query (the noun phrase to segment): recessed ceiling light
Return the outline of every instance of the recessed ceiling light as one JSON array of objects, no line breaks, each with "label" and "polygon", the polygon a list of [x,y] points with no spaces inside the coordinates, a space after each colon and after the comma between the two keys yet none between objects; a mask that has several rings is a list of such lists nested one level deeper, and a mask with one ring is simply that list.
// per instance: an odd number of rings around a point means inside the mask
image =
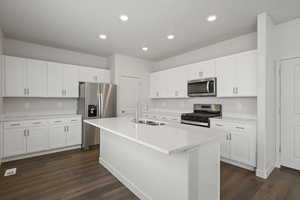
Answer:
[{"label": "recessed ceiling light", "polygon": [[107,37],[105,34],[101,34],[100,33],[99,38],[104,40],[108,38]]},{"label": "recessed ceiling light", "polygon": [[175,37],[175,35],[171,35],[173,34],[169,35],[166,37],[170,40],[174,39]]},{"label": "recessed ceiling light", "polygon": [[217,16],[215,15],[211,15],[207,17],[207,21],[210,22],[212,22],[216,20],[217,18]]},{"label": "recessed ceiling light", "polygon": [[148,47],[142,47],[142,50],[146,52],[147,50],[148,52]]},{"label": "recessed ceiling light", "polygon": [[127,15],[120,15],[120,20],[123,21],[128,21],[128,19],[129,19]]}]

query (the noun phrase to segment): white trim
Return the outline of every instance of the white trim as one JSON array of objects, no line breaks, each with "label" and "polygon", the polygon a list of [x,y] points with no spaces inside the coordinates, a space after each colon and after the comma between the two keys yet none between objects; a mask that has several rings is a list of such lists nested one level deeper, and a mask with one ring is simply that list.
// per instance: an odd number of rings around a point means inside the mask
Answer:
[{"label": "white trim", "polygon": [[256,176],[261,177],[259,178],[267,179],[276,167],[275,168],[275,164],[272,164],[272,165],[268,167],[269,168],[265,170],[261,170],[257,169],[256,172]]},{"label": "white trim", "polygon": [[81,145],[75,145],[73,146],[65,147],[57,149],[55,149],[39,152],[27,154],[24,154],[16,156],[6,157],[2,159],[3,164],[5,162],[6,162],[22,159],[34,157],[43,155],[55,153],[65,151],[77,149],[80,149],[81,147]]},{"label": "white trim", "polygon": [[152,200],[152,198],[147,195],[139,188],[133,183],[125,177],[117,170],[111,165],[108,162],[104,161],[100,156],[99,159],[99,163],[102,165],[112,174],[121,182],[132,192],[140,199],[143,200]]},{"label": "white trim", "polygon": [[252,166],[245,164],[242,163],[237,161],[233,161],[233,160],[222,157],[221,156],[221,161],[225,163],[229,164],[242,168],[252,171],[255,171],[255,168],[256,167]]}]

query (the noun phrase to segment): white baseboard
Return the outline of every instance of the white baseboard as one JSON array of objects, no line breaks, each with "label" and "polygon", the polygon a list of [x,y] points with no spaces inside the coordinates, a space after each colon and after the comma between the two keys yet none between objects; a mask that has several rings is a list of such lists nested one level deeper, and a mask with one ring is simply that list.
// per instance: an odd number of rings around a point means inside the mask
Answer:
[{"label": "white baseboard", "polygon": [[259,178],[267,179],[275,168],[276,168],[275,165],[276,164],[273,164],[266,169],[267,170],[263,170],[257,169],[256,172],[256,176],[261,177]]},{"label": "white baseboard", "polygon": [[125,177],[117,170],[111,165],[107,162],[102,159],[101,160],[101,156],[99,159],[99,163],[102,165],[112,174],[122,183],[132,192],[140,199],[143,200],[152,200],[152,198],[147,195],[139,188],[129,180]]},{"label": "white baseboard", "polygon": [[235,166],[246,169],[251,171],[255,171],[255,167],[253,166],[252,166],[245,164],[235,161],[225,158],[223,158],[222,156],[221,161]]},{"label": "white baseboard", "polygon": [[55,149],[47,150],[48,151],[35,152],[37,153],[24,154],[16,156],[8,157],[3,158],[2,161],[3,163],[6,162],[22,159],[34,157],[43,155],[55,153],[65,151],[77,149],[80,149],[81,147],[81,145],[75,145],[73,146],[67,147]]}]

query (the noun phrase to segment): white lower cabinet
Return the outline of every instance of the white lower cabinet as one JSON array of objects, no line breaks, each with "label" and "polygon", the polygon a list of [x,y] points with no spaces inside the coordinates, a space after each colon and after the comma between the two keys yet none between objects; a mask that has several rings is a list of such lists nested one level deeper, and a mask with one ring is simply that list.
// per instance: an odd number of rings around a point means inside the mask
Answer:
[{"label": "white lower cabinet", "polygon": [[220,129],[226,131],[226,140],[221,143],[221,156],[223,161],[228,161],[232,164],[243,167],[247,168],[252,167],[252,168],[256,167],[256,127],[255,123],[249,123],[249,124],[234,122],[227,122],[219,120],[215,120],[211,119],[211,128]]},{"label": "white lower cabinet", "polygon": [[78,145],[82,144],[81,125],[81,117],[75,117],[73,118],[53,119],[28,121],[6,122],[4,123],[3,140],[3,154],[4,158],[15,156],[20,156],[32,153],[46,151]]},{"label": "white lower cabinet", "polygon": [[5,129],[4,132],[3,143],[4,141],[4,147],[3,151],[4,157],[7,157],[22,154],[26,153],[26,142],[25,129],[23,128],[14,128],[10,129]]},{"label": "white lower cabinet", "polygon": [[49,149],[49,130],[47,126],[43,127],[31,127],[26,130],[27,132],[27,153],[29,153],[41,151]]}]

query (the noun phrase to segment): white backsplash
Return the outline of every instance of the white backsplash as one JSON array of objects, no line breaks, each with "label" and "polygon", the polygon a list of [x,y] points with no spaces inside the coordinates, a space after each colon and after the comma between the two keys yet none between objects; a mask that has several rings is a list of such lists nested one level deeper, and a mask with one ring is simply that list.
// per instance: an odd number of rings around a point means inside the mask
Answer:
[{"label": "white backsplash", "polygon": [[77,110],[77,99],[52,98],[3,98],[3,114],[9,116],[32,115],[44,115],[65,114],[76,114]]},{"label": "white backsplash", "polygon": [[200,97],[198,98],[176,99],[151,99],[150,106],[149,110],[155,111],[166,112],[178,112],[182,113],[187,112],[193,112],[193,104],[222,104],[223,116],[237,117],[246,118],[256,118],[257,112],[257,98],[226,98],[204,97]]}]

